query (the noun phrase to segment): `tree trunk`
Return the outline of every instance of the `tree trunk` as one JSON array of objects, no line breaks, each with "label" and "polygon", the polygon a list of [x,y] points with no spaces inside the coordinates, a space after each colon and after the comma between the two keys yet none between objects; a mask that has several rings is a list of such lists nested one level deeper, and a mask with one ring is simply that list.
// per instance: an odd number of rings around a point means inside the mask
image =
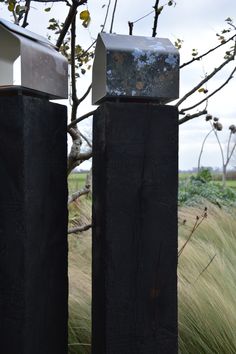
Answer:
[{"label": "tree trunk", "polygon": [[223,165],[222,178],[222,186],[225,190],[226,186],[226,180],[227,166],[225,165]]}]

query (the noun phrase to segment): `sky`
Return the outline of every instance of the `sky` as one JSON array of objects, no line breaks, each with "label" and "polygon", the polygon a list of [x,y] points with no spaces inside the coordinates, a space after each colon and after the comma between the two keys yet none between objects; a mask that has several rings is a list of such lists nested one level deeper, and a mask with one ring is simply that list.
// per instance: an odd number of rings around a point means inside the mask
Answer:
[{"label": "sky", "polygon": [[[219,44],[216,33],[227,27],[225,19],[231,17],[236,21],[236,0],[199,0],[195,1],[185,0],[177,0],[175,7],[165,6],[158,23],[158,37],[168,38],[174,43],[178,37],[184,42],[180,51],[181,64],[192,58],[191,53],[193,48],[198,49],[199,54]],[[202,142],[210,127],[204,116],[182,124],[179,131],[179,169],[184,170],[196,168]],[[219,134],[222,143],[226,145],[227,139],[229,133],[228,126],[236,123],[236,76],[227,86],[210,100],[208,106],[208,113],[219,118],[224,128]],[[154,0],[118,0],[117,9],[114,22],[113,31],[118,34],[128,34],[128,21],[133,22],[147,14],[153,10]],[[180,97],[186,93],[202,79],[205,74],[209,73],[222,62],[226,47],[205,59],[180,70]],[[86,49],[97,37],[103,23],[108,1],[104,0],[88,0],[88,6],[91,16],[91,23],[87,29],[82,26],[79,17],[77,23],[77,41]],[[61,3],[47,3],[46,7],[53,6],[49,13],[41,10],[46,6],[32,1],[32,6],[28,29],[45,36],[50,33],[47,29],[48,19],[52,17],[63,20],[68,12],[68,7]],[[202,166],[222,167],[221,157],[219,147],[213,134],[207,140],[202,158]],[[153,13],[134,24],[134,35],[152,36]],[[223,83],[235,66],[235,62],[232,62],[207,85],[209,92]],[[82,95],[91,82],[91,71],[78,80],[78,94]],[[205,97],[203,93],[197,93],[190,99],[182,104],[181,108],[185,108]],[[96,107],[91,107],[91,96],[79,107],[79,116]],[[9,15],[0,4],[0,16],[9,20]],[[91,120],[83,124],[82,129],[89,132]],[[111,20],[111,11],[105,29],[109,33]],[[115,0],[111,0],[111,10],[113,9]],[[194,111],[201,110],[205,106],[200,106]],[[160,1],[161,5],[169,1]],[[236,157],[232,164],[236,166]],[[87,9],[84,5],[81,10]]]}]

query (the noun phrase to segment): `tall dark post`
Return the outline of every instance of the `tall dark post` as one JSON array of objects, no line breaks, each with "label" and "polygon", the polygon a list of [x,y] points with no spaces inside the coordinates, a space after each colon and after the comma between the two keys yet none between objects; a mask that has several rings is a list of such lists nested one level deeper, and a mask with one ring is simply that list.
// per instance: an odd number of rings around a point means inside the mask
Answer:
[{"label": "tall dark post", "polygon": [[[98,41],[103,41],[104,46],[97,45],[94,70],[94,102],[102,102],[94,117],[93,136],[93,247],[92,354],[176,354],[178,350],[177,309],[177,208],[178,164],[178,113],[176,108],[161,104],[178,96],[178,55],[168,42],[162,40],[102,34]],[[102,82],[101,71],[101,58],[104,53],[99,53],[104,47],[106,51],[105,70],[107,77]],[[100,65],[100,81],[96,85],[96,72]],[[159,80],[159,86],[153,88],[153,83]],[[162,53],[158,52],[157,48],[162,48]],[[132,47],[129,51],[126,45]],[[105,88],[101,83],[106,82]],[[134,88],[130,87],[130,81]]]},{"label": "tall dark post", "polygon": [[[44,44],[32,38],[32,34],[24,30],[22,34],[20,29],[8,28],[2,25],[0,20],[0,36],[4,39],[6,35],[10,44],[12,38],[22,38],[22,48],[21,77],[26,86],[15,86],[9,82],[4,86],[4,80],[11,80],[12,62],[10,56],[6,71],[10,76],[1,77],[0,88],[0,162],[1,166],[0,181],[0,352],[6,354],[67,354],[68,290],[67,263],[67,178],[66,174],[67,146],[66,130],[67,122],[67,110],[64,106],[49,102],[49,98],[63,96],[55,90],[52,94],[46,82],[45,91],[42,82],[33,81],[31,75],[44,76],[45,66],[41,72],[32,73],[25,57],[28,41],[32,41],[38,52]],[[58,52],[54,56],[47,44],[42,50],[41,60],[52,60],[57,61]],[[55,74],[51,73],[52,68],[48,68],[51,82]],[[31,65],[38,59],[36,58],[27,58]],[[0,52],[0,71],[3,70],[2,65]],[[67,86],[67,76],[65,75],[65,83]],[[24,66],[28,65],[28,72]],[[15,50],[13,45],[11,53]],[[19,32],[17,36],[15,30]]]}]

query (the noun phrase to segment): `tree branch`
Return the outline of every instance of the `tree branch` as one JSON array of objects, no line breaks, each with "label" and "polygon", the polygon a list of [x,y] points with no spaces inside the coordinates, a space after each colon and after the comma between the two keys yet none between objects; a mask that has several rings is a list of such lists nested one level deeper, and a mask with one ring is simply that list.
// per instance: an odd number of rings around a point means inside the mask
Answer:
[{"label": "tree branch", "polygon": [[68,133],[70,129],[71,128],[78,123],[87,118],[93,115],[94,115],[95,111],[96,113],[96,108],[95,110],[89,112],[78,118],[70,123],[67,127]]},{"label": "tree branch", "polygon": [[79,159],[81,162],[88,160],[92,157],[92,149],[89,150],[89,151],[82,153],[81,154],[80,152]]},{"label": "tree branch", "polygon": [[192,106],[189,107],[181,110],[180,113],[180,114],[184,113],[184,112],[195,108],[201,104],[206,101],[211,97],[221,90],[223,87],[227,85],[229,81],[233,78],[233,74],[234,74],[236,70],[236,66],[231,73],[226,81],[220,86],[210,94],[208,95],[203,99],[197,103]]},{"label": "tree branch", "polygon": [[74,193],[68,197],[68,205],[70,204],[83,195],[85,195],[89,193],[90,191],[90,187],[89,189],[86,185],[83,189],[78,191]]},{"label": "tree branch", "polygon": [[105,17],[103,25],[101,27],[101,32],[104,32],[104,28],[105,28],[109,12],[111,1],[112,0],[109,0],[109,3],[108,3]]},{"label": "tree branch", "polygon": [[211,132],[208,132],[204,139],[202,144],[201,149],[198,160],[198,174],[200,171],[200,167],[202,154],[204,149],[205,143],[209,135],[213,132],[214,128],[213,128],[209,131]]},{"label": "tree branch", "polygon": [[73,3],[65,20],[63,27],[61,31],[58,39],[56,45],[56,46],[59,50],[61,46],[66,35],[73,20],[76,14],[77,10],[78,7],[87,3],[87,0],[82,0],[78,1],[73,1]]},{"label": "tree branch", "polygon": [[129,35],[133,35],[133,31],[134,23],[129,21],[128,20],[129,31]]},{"label": "tree branch", "polygon": [[201,86],[207,82],[213,77],[221,70],[222,70],[225,65],[226,65],[234,59],[234,56],[232,56],[226,60],[219,66],[212,71],[211,74],[208,75],[196,86],[186,94],[177,102],[175,106],[177,107],[200,88],[201,88]]},{"label": "tree branch", "polygon": [[81,226],[80,226],[68,229],[68,232],[66,233],[71,234],[81,232],[89,230],[92,226],[92,224],[87,225]]},{"label": "tree branch", "polygon": [[84,57],[85,54],[92,48],[95,43],[96,45],[97,40],[98,39],[94,40],[94,41],[87,49],[83,51],[83,53],[78,56],[77,59],[79,60]]},{"label": "tree branch", "polygon": [[28,17],[28,15],[30,10],[30,6],[31,0],[26,0],[25,5],[26,10],[25,12],[24,19],[22,25],[23,29],[24,28],[28,26],[28,21],[27,23]]},{"label": "tree branch", "polygon": [[92,84],[90,84],[88,88],[84,94],[79,100],[78,98],[78,105],[84,101],[89,94],[91,90],[92,86]]},{"label": "tree branch", "polygon": [[225,163],[225,159],[223,149],[218,135],[217,131],[214,127],[212,123],[210,121],[210,123],[212,127],[218,143],[220,149],[222,161],[222,164],[224,167]]},{"label": "tree branch", "polygon": [[227,166],[235,150],[236,146],[236,142],[235,142],[231,151],[226,161],[226,164],[225,165]]},{"label": "tree branch", "polygon": [[188,114],[182,118],[180,119],[179,120],[179,125],[180,125],[188,121],[197,117],[199,117],[203,115],[207,114],[207,110],[205,109],[197,113],[193,114],[192,115]]},{"label": "tree branch", "polygon": [[76,16],[74,16],[74,17],[71,24],[71,75],[72,95],[72,104],[71,121],[74,121],[76,118],[77,111],[78,105],[79,104],[78,101],[76,83],[76,77],[75,58],[75,54],[76,34]]},{"label": "tree branch", "polygon": [[77,145],[75,144],[78,142],[74,141],[72,146],[71,151],[68,158],[67,175],[69,175],[73,169],[80,165],[83,162],[90,159],[92,156],[92,149],[87,152],[83,153],[80,152],[80,148],[79,141]]},{"label": "tree branch", "polygon": [[236,35],[233,35],[233,36],[229,38],[229,39],[213,48],[204,53],[203,54],[196,57],[195,57],[189,61],[183,64],[179,67],[181,69],[190,64],[194,62],[194,61],[198,61],[212,52],[216,50],[230,41],[234,39]]},{"label": "tree branch", "polygon": [[112,33],[113,29],[114,20],[117,6],[117,1],[119,0],[115,0],[114,9],[113,10],[111,24],[110,29],[110,33]]},{"label": "tree branch", "polygon": [[81,136],[84,141],[85,139],[85,141],[90,148],[92,148],[92,145],[88,138],[80,132],[80,136]]},{"label": "tree branch", "polygon": [[155,12],[154,19],[152,34],[152,37],[156,37],[157,33],[157,29],[158,19],[161,12],[159,8],[159,1],[161,0],[156,0],[154,7],[153,7]]}]

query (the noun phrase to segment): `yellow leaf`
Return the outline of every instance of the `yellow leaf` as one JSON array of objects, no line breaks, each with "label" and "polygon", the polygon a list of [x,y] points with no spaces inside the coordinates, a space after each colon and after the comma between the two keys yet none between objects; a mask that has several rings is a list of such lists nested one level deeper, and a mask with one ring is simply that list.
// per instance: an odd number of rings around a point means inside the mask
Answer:
[{"label": "yellow leaf", "polygon": [[88,21],[90,20],[90,14],[88,10],[85,10],[81,12],[80,15],[80,19],[87,22]]},{"label": "yellow leaf", "polygon": [[80,13],[80,18],[83,22],[82,25],[86,28],[87,28],[90,22],[91,18],[90,19],[90,14],[88,10],[85,10]]},{"label": "yellow leaf", "polygon": [[10,2],[8,6],[8,10],[11,12],[13,12],[15,7],[15,3],[11,2]]}]

